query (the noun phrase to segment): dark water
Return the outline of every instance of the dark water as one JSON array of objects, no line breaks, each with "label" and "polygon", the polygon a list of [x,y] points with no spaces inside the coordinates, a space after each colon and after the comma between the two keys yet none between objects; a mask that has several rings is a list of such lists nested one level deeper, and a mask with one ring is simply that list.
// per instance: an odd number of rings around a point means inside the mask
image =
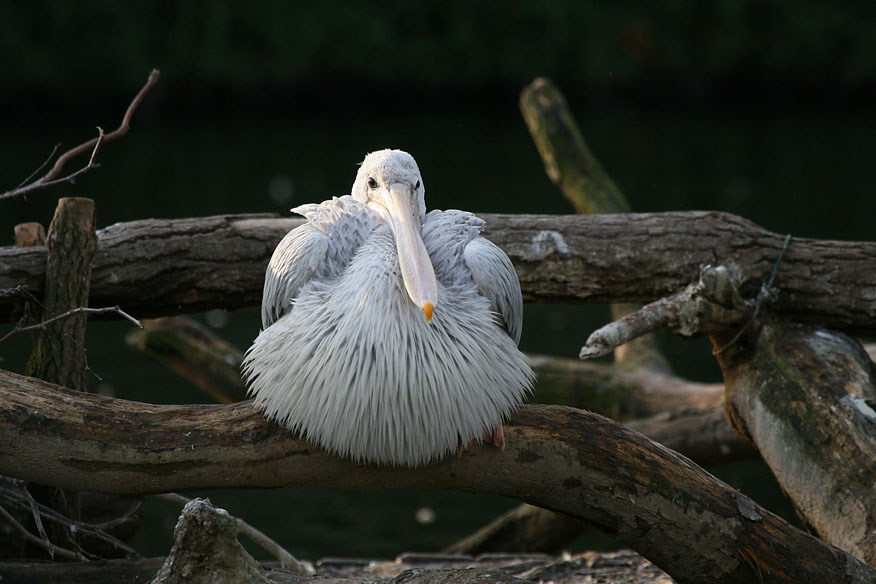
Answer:
[{"label": "dark water", "polygon": [[[381,113],[351,117],[330,113],[277,117],[235,113],[168,120],[153,113],[137,118],[129,136],[105,146],[99,157],[103,166],[76,184],[0,205],[0,244],[11,244],[14,224],[34,220],[48,224],[58,196],[90,196],[96,200],[99,225],[148,217],[176,217],[245,212],[284,212],[294,205],[345,193],[365,152],[384,147],[400,147],[414,154],[423,172],[429,207],[512,213],[568,213],[570,209],[548,180],[523,123],[514,108],[462,113]],[[591,147],[639,211],[718,209],[742,215],[773,231],[804,237],[876,240],[873,154],[876,150],[876,113],[831,111],[785,112],[716,111],[689,113],[642,112],[603,110],[577,114]],[[502,498],[422,491],[365,492],[288,489],[268,491],[217,491],[209,493],[214,502],[251,521],[300,556],[313,559],[328,555],[392,556],[403,550],[435,550],[456,540],[515,503]],[[119,323],[95,323],[90,327],[87,351],[92,390],[125,398],[158,403],[206,402],[210,399],[149,360],[129,352],[122,339],[130,326]],[[45,158],[54,143],[62,140],[65,148],[86,138],[96,122],[110,129],[114,120],[42,118],[4,119],[0,141],[0,190],[14,186]],[[521,347],[527,351],[574,357],[587,334],[609,318],[603,306],[527,306]],[[788,516],[791,511],[763,466],[747,464],[712,470],[768,507]],[[665,334],[660,339],[678,372],[694,379],[717,380],[720,375],[703,341],[679,341]],[[145,555],[167,552],[178,510],[168,503],[149,501],[145,528],[134,542]],[[245,348],[258,331],[258,312],[254,308],[228,313],[218,311],[198,316],[238,346]],[[4,367],[21,372],[29,341],[20,336],[0,347]],[[599,538],[578,542],[577,547],[612,544]]]}]

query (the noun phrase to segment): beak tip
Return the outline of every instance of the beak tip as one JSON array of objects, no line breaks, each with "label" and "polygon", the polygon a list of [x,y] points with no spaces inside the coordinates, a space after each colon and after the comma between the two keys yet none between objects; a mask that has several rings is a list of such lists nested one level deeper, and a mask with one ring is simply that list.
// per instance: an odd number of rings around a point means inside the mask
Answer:
[{"label": "beak tip", "polygon": [[430,302],[425,302],[422,307],[422,309],[426,317],[427,323],[431,323],[432,316],[434,308]]}]

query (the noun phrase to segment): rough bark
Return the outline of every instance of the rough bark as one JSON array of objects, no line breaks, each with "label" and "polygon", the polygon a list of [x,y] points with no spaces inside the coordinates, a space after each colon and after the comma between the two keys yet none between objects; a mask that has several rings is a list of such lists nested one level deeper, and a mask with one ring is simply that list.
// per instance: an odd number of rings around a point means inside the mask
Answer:
[{"label": "rough bark", "polygon": [[[652,328],[638,326],[644,313],[662,314],[659,320],[681,334],[709,333],[724,375],[727,398],[726,414],[739,433],[754,442],[801,515],[823,538],[869,563],[876,563],[876,504],[871,493],[876,480],[876,381],[873,362],[859,342],[843,334],[814,326],[791,323],[762,309],[761,302],[776,291],[765,291],[754,301],[744,301],[733,286],[731,273],[723,266],[703,268],[700,281],[663,300],[642,308],[642,312],[607,325],[591,335],[581,354],[593,349],[604,350]],[[776,284],[783,290],[784,282],[779,279]]]},{"label": "rough bark", "polygon": [[[76,308],[87,306],[91,279],[91,262],[97,248],[95,205],[90,198],[61,198],[58,203],[46,240],[47,259],[44,294],[42,301],[42,322]],[[81,314],[46,326],[34,334],[33,347],[27,366],[28,374],[47,381],[82,391],[87,391],[85,345],[86,315]],[[30,488],[33,495],[67,517],[77,520],[81,517],[79,494],[76,490],[60,490],[50,486],[34,485]],[[48,530],[50,540],[61,547],[75,549],[80,539],[76,532],[63,525],[51,524]],[[41,557],[44,552],[36,551]]]},{"label": "rough bark", "polygon": [[216,509],[205,499],[194,499],[185,505],[174,530],[174,544],[166,560],[150,584],[268,584],[265,569],[237,542],[237,522],[223,509]]},{"label": "rough bark", "polygon": [[[699,465],[717,464],[760,457],[751,442],[736,435],[726,421],[723,404],[707,412],[664,412],[649,418],[631,420],[626,422],[628,426],[657,442],[690,458]],[[586,529],[588,523],[571,516],[523,504],[501,515],[475,532],[447,547],[445,551],[457,553],[476,554],[491,552],[530,552],[559,553]]]},{"label": "rough bark", "polygon": [[538,379],[537,398],[543,403],[559,404],[589,409],[618,420],[644,418],[668,412],[707,412],[722,404],[724,400],[724,389],[722,384],[712,384],[689,381],[670,374],[647,368],[636,368],[630,369],[597,362],[583,362],[576,360],[536,355],[529,355]]},{"label": "rough bark", "polygon": [[[579,214],[629,213],[631,208],[625,195],[604,169],[587,144],[562,93],[546,78],[538,78],[522,90],[519,102],[520,110],[544,164],[546,172]],[[668,363],[657,347],[652,336],[638,338],[615,350],[615,361],[630,367],[645,367],[669,371]],[[614,320],[637,309],[637,305],[614,303],[611,308]]]},{"label": "rough bark", "polygon": [[40,223],[34,222],[29,222],[16,225],[14,229],[15,243],[16,247],[23,247],[46,246],[46,235],[44,227]]},{"label": "rough bark", "polygon": [[[482,215],[488,221],[484,234],[503,248],[514,261],[527,302],[648,302],[673,293],[697,278],[701,265],[726,264],[743,296],[752,296],[769,275],[785,239],[736,216],[717,212],[683,212],[675,213],[578,216]],[[92,306],[117,305],[140,318],[219,308],[232,309],[259,303],[266,262],[280,238],[300,220],[253,215],[171,220],[145,220],[115,225],[101,231],[99,248],[93,264]],[[782,292],[771,304],[772,310],[794,321],[811,322],[857,334],[876,334],[876,243],[794,239],[779,270]],[[24,296],[17,286],[40,294],[46,254],[42,248],[0,248],[0,320],[11,320],[15,306]]]},{"label": "rough bark", "polygon": [[[876,383],[872,361],[857,341],[839,333],[813,327],[792,325],[769,319],[761,322],[718,356],[727,383],[728,411],[738,430],[753,441],[802,516],[821,537],[872,565],[876,564],[876,501],[873,496],[873,486],[876,482]],[[716,346],[728,345],[730,334],[712,338]]]},{"label": "rough bark", "polygon": [[459,456],[415,470],[358,465],[327,454],[267,422],[246,404],[171,406],[150,405],[77,392],[10,373],[0,371],[0,473],[68,488],[129,494],[227,487],[434,488],[504,495],[587,520],[616,536],[644,555],[682,584],[697,582],[837,582],[876,582],[876,573],[850,555],[801,532],[705,472],[685,458],[627,428],[595,414],[563,407],[525,406],[506,427],[507,450],[473,446]]},{"label": "rough bark", "polygon": [[[521,92],[519,104],[521,112],[544,164],[548,175],[579,214],[628,213],[631,209],[626,197],[602,167],[587,145],[562,93],[548,79],[538,78]],[[460,541],[450,548],[475,552],[496,551],[559,551],[579,534],[587,524],[572,518],[523,504],[499,517],[481,529]],[[614,349],[614,366],[606,369],[611,377],[617,369],[642,372],[659,371],[669,374],[671,367],[659,349],[654,335],[644,335]],[[639,309],[637,304],[613,303],[611,307],[612,319],[616,320]]]},{"label": "rough bark", "polygon": [[[95,234],[95,209],[93,200],[82,198],[61,198],[47,235],[47,263],[44,275],[45,280],[42,321],[75,308],[88,306],[89,291],[91,280],[91,262],[97,248],[97,238]],[[85,354],[85,337],[86,315],[82,314],[49,325],[34,335],[34,347],[28,365],[29,374],[54,383],[83,391],[87,389]]]},{"label": "rough bark", "polygon": [[759,459],[758,451],[750,442],[739,437],[731,428],[726,421],[723,403],[710,411],[702,412],[678,411],[661,413],[652,417],[627,421],[630,427],[667,447],[683,454],[701,465],[712,465],[741,460]]}]

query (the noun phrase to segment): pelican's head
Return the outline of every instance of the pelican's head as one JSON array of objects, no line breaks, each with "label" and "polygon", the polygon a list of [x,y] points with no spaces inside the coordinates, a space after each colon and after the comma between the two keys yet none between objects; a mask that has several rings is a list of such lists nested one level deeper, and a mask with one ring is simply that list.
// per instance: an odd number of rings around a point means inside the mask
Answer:
[{"label": "pelican's head", "polygon": [[368,154],[361,164],[352,189],[352,197],[378,212],[391,229],[396,243],[399,263],[405,288],[410,298],[425,314],[427,321],[431,321],[432,313],[437,303],[437,286],[434,270],[421,236],[422,224],[425,219],[424,185],[417,164],[411,155],[400,150],[387,149]]}]

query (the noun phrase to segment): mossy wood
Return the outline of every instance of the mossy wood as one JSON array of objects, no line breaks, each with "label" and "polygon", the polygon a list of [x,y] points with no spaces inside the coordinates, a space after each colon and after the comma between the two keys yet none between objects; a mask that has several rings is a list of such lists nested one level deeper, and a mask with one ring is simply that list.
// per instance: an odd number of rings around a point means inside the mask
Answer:
[{"label": "mossy wood", "polygon": [[[718,356],[726,381],[728,412],[738,431],[752,440],[805,521],[825,540],[849,552],[871,565],[876,565],[876,499],[872,496],[876,478],[876,382],[873,363],[858,341],[842,334],[818,328],[765,320]],[[728,343],[729,336],[713,340],[718,347]]]},{"label": "mossy wood", "polygon": [[544,164],[546,173],[563,193],[579,214],[626,213],[631,210],[625,196],[605,171],[586,143],[562,94],[553,83],[544,78],[538,78],[522,91],[519,104],[521,112]]}]

